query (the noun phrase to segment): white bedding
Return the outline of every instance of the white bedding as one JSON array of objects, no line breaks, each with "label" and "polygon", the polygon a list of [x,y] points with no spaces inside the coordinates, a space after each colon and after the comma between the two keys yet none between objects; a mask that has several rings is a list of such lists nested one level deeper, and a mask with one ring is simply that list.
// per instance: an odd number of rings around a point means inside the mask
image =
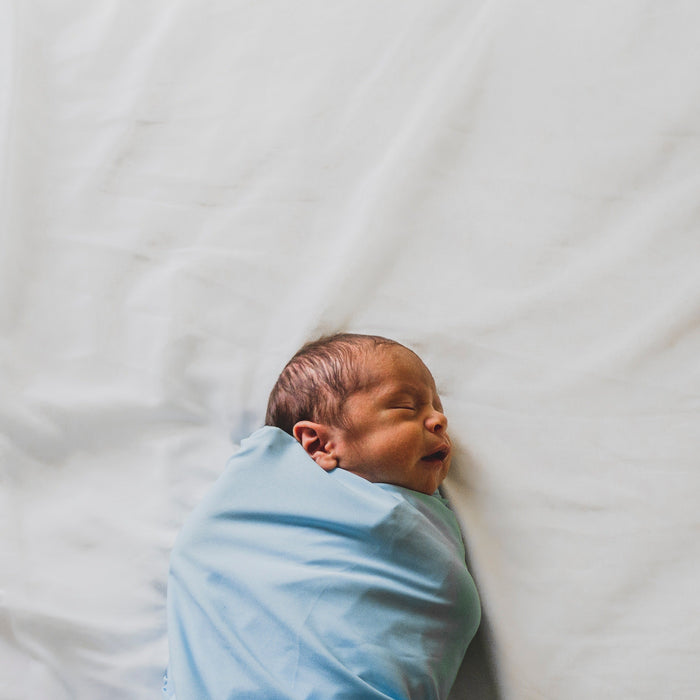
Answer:
[{"label": "white bedding", "polygon": [[164,606],[169,549],[183,519],[221,470],[240,439],[262,423],[267,394],[284,362],[305,339],[337,329],[382,333],[409,344],[424,357],[437,379],[459,448],[446,489],[466,531],[471,568],[484,603],[485,629],[469,656],[453,697],[556,700],[696,698],[700,644],[700,430],[700,82],[700,6],[688,1],[554,2],[416,0],[261,2],[9,0],[0,6],[0,369],[0,696],[4,699],[142,699],[157,697],[167,654]]}]

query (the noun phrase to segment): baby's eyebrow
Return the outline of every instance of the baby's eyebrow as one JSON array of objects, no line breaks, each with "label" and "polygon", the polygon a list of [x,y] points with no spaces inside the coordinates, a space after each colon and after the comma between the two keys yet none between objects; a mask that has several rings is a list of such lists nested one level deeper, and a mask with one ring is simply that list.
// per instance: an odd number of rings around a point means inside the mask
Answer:
[{"label": "baby's eyebrow", "polygon": [[400,384],[394,386],[387,390],[387,397],[390,399],[395,399],[404,396],[409,396],[414,399],[421,400],[427,397],[429,393],[426,389],[410,384]]},{"label": "baby's eyebrow", "polygon": [[399,394],[406,393],[415,395],[423,392],[416,386],[409,384],[402,383],[400,384],[395,384],[390,386],[387,391],[392,394]]}]

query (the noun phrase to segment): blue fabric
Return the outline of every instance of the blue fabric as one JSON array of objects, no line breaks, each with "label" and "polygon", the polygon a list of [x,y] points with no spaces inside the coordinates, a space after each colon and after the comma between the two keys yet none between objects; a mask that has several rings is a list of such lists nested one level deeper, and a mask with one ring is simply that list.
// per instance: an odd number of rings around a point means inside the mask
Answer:
[{"label": "blue fabric", "polygon": [[481,613],[476,589],[465,565],[465,553],[456,519],[442,498],[384,484],[374,484],[339,468],[327,473],[317,466],[293,438],[277,428],[265,427],[246,439],[210,492],[185,523],[172,553],[168,590],[168,614],[170,658],[165,694],[183,700],[357,699],[384,698],[424,700],[447,697],[467,647],[478,626]]}]

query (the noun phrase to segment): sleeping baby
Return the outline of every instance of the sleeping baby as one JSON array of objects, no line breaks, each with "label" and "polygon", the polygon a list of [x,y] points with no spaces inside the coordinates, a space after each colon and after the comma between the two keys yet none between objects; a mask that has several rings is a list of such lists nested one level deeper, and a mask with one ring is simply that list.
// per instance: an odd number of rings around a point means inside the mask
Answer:
[{"label": "sleeping baby", "polygon": [[168,624],[170,659],[163,692],[167,698],[360,700],[374,698],[426,700],[446,698],[480,619],[479,599],[465,563],[465,552],[456,519],[437,490],[449,471],[452,448],[441,403],[431,373],[415,353],[395,341],[376,336],[339,334],[305,344],[286,365],[270,394],[265,426],[245,440],[218,481],[185,523],[172,552],[168,590]]}]

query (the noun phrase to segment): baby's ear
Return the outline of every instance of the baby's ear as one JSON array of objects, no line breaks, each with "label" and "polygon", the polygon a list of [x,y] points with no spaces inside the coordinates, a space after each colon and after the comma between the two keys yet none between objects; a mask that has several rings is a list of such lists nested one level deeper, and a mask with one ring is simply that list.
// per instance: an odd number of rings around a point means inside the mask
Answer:
[{"label": "baby's ear", "polygon": [[293,428],[293,434],[296,440],[301,444],[304,449],[319,466],[326,471],[330,471],[338,466],[338,461],[333,452],[333,446],[329,439],[330,436],[328,426],[310,421],[298,421]]}]

